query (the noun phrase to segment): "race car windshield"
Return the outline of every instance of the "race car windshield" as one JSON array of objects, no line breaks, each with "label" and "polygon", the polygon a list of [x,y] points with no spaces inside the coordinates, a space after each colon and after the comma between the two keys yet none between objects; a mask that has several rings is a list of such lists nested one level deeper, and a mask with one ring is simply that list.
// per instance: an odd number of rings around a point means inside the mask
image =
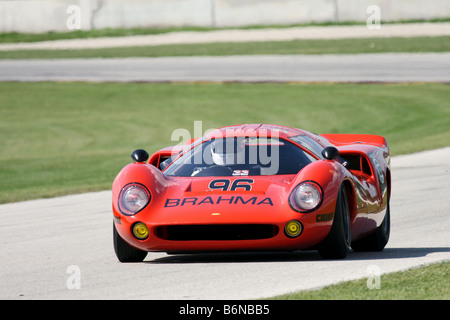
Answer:
[{"label": "race car windshield", "polygon": [[304,167],[316,159],[314,158],[292,143],[286,140],[276,138],[246,137],[230,137],[228,138],[216,138],[208,140],[188,151],[170,165],[163,173],[169,176],[194,177],[219,176],[247,176],[270,175],[296,174]]}]

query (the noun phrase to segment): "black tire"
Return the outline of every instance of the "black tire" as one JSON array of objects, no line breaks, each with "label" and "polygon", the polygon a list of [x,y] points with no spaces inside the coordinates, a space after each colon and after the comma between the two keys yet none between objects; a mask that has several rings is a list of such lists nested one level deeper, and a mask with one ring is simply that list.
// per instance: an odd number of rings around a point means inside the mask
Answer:
[{"label": "black tire", "polygon": [[113,239],[114,249],[117,257],[120,262],[142,262],[145,258],[147,256],[147,252],[135,248],[131,246],[122,239],[118,233],[114,224],[113,225]]},{"label": "black tire", "polygon": [[374,252],[375,251],[382,251],[388,242],[390,235],[390,209],[389,198],[388,200],[386,214],[381,225],[377,229],[375,232],[364,238],[359,240],[352,243],[352,249],[357,252],[370,251]]},{"label": "black tire", "polygon": [[344,259],[350,250],[351,239],[350,218],[350,214],[347,193],[344,185],[342,185],[339,191],[336,206],[334,220],[330,232],[323,242],[318,247],[319,254],[326,259]]}]

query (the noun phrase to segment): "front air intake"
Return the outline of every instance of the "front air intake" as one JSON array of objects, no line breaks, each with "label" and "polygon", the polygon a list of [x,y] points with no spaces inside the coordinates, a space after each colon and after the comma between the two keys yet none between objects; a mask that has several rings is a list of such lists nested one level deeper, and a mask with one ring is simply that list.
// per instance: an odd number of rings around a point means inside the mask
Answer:
[{"label": "front air intake", "polygon": [[222,224],[218,225],[185,225],[161,226],[156,228],[156,236],[164,240],[181,241],[192,241],[207,240],[211,241],[248,240],[258,240],[271,238],[277,235],[279,231],[277,225],[257,224]]}]

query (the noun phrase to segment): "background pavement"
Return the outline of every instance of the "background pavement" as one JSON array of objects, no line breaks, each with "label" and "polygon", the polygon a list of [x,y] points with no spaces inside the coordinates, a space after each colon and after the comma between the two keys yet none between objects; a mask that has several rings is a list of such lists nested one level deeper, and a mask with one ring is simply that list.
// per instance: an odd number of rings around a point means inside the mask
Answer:
[{"label": "background pavement", "polygon": [[97,59],[16,60],[0,60],[0,81],[48,81],[137,82],[206,81],[289,81],[312,82],[318,81],[337,82],[450,82],[450,53],[425,53],[421,54],[405,53],[385,53],[381,54],[327,55],[259,55],[212,57],[173,57],[151,58]]}]

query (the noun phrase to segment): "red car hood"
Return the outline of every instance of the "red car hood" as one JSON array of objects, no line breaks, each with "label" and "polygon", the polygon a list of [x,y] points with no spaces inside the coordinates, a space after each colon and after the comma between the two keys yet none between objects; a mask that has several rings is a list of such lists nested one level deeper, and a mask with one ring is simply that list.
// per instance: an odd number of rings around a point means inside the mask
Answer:
[{"label": "red car hood", "polygon": [[164,192],[153,199],[148,208],[137,215],[146,215],[146,222],[157,224],[185,224],[236,223],[265,223],[274,222],[274,217],[278,215],[281,221],[293,213],[288,204],[289,195],[295,175],[280,175],[278,176],[212,177],[183,178],[177,177],[170,178],[172,186],[165,188]]}]

